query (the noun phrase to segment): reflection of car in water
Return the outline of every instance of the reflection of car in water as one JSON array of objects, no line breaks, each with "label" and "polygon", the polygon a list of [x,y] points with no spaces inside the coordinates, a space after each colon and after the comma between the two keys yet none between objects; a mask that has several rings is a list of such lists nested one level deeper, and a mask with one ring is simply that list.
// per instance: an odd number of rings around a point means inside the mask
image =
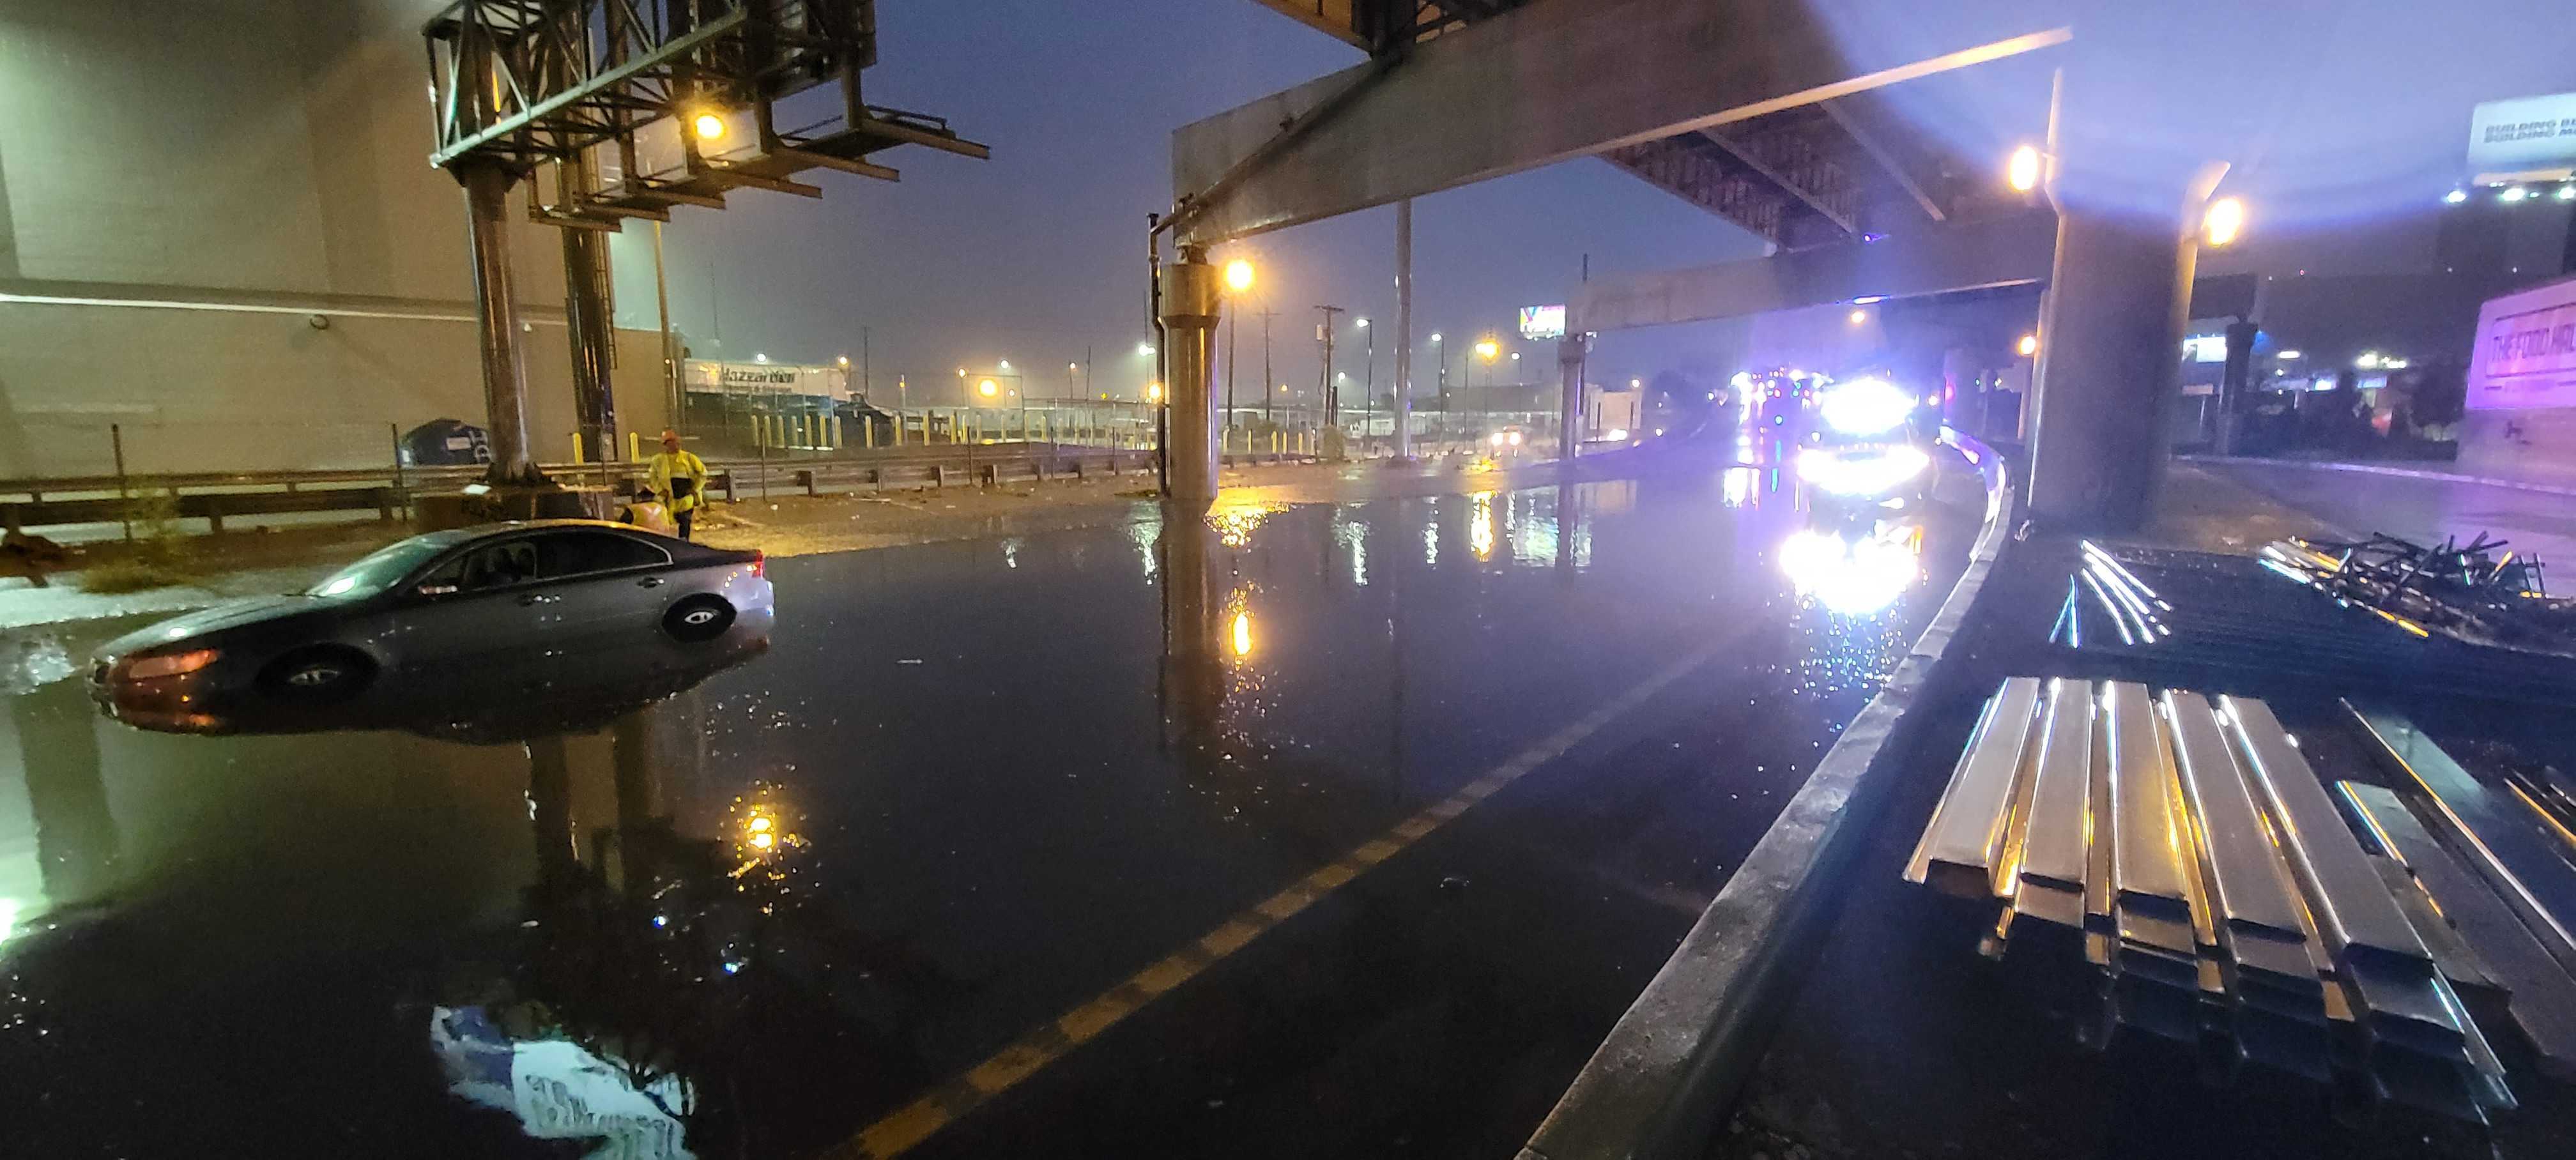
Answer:
[{"label": "reflection of car in water", "polygon": [[[570,520],[504,524],[415,536],[367,556],[300,594],[239,601],[181,616],[119,637],[99,650],[89,674],[94,695],[110,705],[179,705],[202,714],[262,704],[327,705],[355,697],[387,674],[558,653],[577,646],[640,641],[686,646],[720,641],[737,625],[764,637],[773,615],[773,596],[760,553],[707,548],[609,523]],[[471,685],[482,677],[467,669],[457,678]]]},{"label": "reflection of car in water", "polygon": [[1778,563],[1802,596],[1811,596],[1829,612],[1850,616],[1872,616],[1888,608],[1921,579],[1924,526],[1918,518],[1881,519],[1866,513],[1852,519],[1819,507],[1809,525],[1791,533],[1778,550]]},{"label": "reflection of car in water", "polygon": [[380,672],[361,690],[327,701],[252,695],[206,701],[130,690],[115,698],[101,698],[103,713],[126,724],[155,731],[208,734],[274,734],[393,729],[466,744],[490,744],[599,729],[641,707],[692,688],[713,675],[764,653],[768,627],[739,620],[713,640],[684,643],[650,636],[567,652],[530,652],[516,657],[451,664],[414,665]]}]

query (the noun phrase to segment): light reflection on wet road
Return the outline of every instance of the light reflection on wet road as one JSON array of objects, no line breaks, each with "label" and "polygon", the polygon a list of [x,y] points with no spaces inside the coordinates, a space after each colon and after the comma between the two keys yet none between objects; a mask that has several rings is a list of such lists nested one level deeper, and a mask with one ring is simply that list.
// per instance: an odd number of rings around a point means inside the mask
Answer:
[{"label": "light reflection on wet road", "polygon": [[0,768],[0,1117],[40,1155],[562,1155],[527,1139],[606,1139],[614,1156],[792,1155],[891,1140],[924,1155],[1500,1155],[1517,1145],[1949,587],[1972,520],[1885,525],[1848,544],[1795,539],[1812,516],[1767,468],[1356,504],[1235,507],[1169,526],[1147,505],[1126,526],[777,561],[780,618],[766,654],[710,675],[616,653],[495,680],[513,722],[580,705],[577,729],[459,727],[470,707],[397,729],[223,738],[149,734],[98,720],[73,675],[88,638],[20,638]]}]

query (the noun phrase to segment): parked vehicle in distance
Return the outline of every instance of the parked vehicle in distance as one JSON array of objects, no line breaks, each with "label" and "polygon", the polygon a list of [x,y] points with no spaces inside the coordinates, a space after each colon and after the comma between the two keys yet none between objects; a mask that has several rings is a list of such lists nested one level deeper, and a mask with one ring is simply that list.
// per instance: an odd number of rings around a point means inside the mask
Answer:
[{"label": "parked vehicle in distance", "polygon": [[155,703],[217,707],[252,696],[312,705],[354,697],[384,672],[474,665],[495,658],[661,636],[682,645],[713,642],[738,624],[765,634],[775,611],[762,553],[710,548],[596,520],[556,520],[508,523],[426,534],[398,542],[350,564],[302,593],[237,601],[173,618],[115,639],[96,653],[89,676],[94,697],[112,704]]}]

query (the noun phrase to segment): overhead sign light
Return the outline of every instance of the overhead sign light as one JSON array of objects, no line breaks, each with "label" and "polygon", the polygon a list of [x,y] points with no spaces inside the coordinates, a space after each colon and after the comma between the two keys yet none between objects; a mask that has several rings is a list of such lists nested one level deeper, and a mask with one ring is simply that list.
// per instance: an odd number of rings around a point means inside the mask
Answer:
[{"label": "overhead sign light", "polygon": [[1566,305],[1525,306],[1519,309],[1519,332],[1523,338],[1532,340],[1561,339],[1566,333]]}]

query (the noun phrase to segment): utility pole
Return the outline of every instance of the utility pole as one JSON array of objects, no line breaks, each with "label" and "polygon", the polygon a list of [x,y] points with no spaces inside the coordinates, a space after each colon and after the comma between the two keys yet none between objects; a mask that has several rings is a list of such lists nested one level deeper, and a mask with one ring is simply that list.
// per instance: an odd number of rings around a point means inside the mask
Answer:
[{"label": "utility pole", "polygon": [[1374,393],[1374,336],[1376,328],[1372,327],[1369,319],[1363,317],[1356,320],[1358,326],[1363,330],[1366,340],[1367,354],[1363,393],[1363,421],[1360,431],[1362,446],[1362,458],[1366,457],[1366,441],[1370,434],[1373,423]]},{"label": "utility pole", "polygon": [[1269,308],[1266,303],[1259,314],[1263,321],[1262,339],[1263,345],[1264,391],[1265,401],[1264,410],[1265,422],[1275,422],[1274,413],[1276,386],[1272,364],[1270,322],[1277,312]]},{"label": "utility pole", "polygon": [[1338,391],[1333,379],[1334,345],[1334,317],[1346,309],[1335,305],[1319,305],[1314,308],[1323,314],[1323,321],[1318,325],[1317,336],[1322,345],[1322,359],[1320,400],[1323,407],[1324,420],[1328,425],[1338,422]]},{"label": "utility pole", "polygon": [[864,401],[872,396],[872,380],[870,370],[870,328],[862,325],[862,354],[861,358],[862,384],[860,396]]},{"label": "utility pole", "polygon": [[1237,312],[1229,311],[1226,317],[1227,330],[1225,414],[1220,423],[1220,432],[1230,430],[1235,420],[1236,346]]},{"label": "utility pole", "polygon": [[1412,269],[1412,201],[1408,198],[1397,204],[1396,268],[1398,291],[1398,340],[1395,351],[1394,388],[1391,401],[1392,455],[1398,459],[1409,459],[1412,453],[1410,428],[1412,405],[1412,315],[1414,280]]}]

